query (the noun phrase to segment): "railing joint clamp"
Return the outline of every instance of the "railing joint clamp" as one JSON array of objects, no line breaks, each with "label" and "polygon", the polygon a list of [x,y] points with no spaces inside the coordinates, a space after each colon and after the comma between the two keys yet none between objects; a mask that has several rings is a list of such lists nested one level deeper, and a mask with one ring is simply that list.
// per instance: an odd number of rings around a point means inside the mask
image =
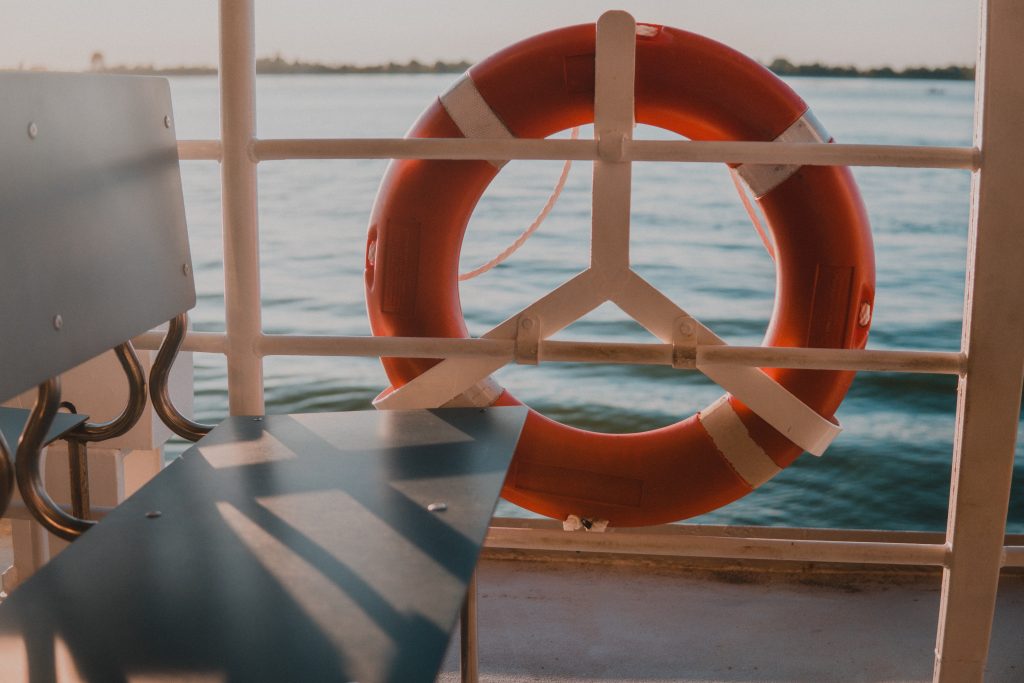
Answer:
[{"label": "railing joint clamp", "polygon": [[598,156],[601,161],[616,163],[620,163],[626,160],[627,148],[629,140],[628,136],[621,131],[609,130],[598,133],[597,140]]},{"label": "railing joint clamp", "polygon": [[672,353],[672,366],[677,369],[696,369],[697,351],[697,323],[691,316],[683,315],[674,319],[673,324]]},{"label": "railing joint clamp", "polygon": [[519,316],[517,323],[514,350],[514,359],[516,363],[521,364],[535,365],[539,364],[539,356],[541,336],[541,322],[538,316],[531,314],[524,314]]}]

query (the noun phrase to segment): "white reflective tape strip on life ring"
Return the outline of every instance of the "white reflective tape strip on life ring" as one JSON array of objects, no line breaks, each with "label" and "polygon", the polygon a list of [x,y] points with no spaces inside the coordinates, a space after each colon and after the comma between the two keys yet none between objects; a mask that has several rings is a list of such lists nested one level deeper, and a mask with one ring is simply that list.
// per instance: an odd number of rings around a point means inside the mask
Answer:
[{"label": "white reflective tape strip on life ring", "polygon": [[815,456],[821,456],[830,444],[842,431],[842,426],[823,417],[780,384],[759,369],[741,366],[703,365],[698,351],[697,368],[713,381],[741,401],[759,417],[799,447]]},{"label": "white reflective tape strip on life ring", "polygon": [[[465,138],[502,139],[515,138],[480,93],[468,72],[438,98],[441,104]],[[495,167],[500,168],[506,164],[507,160],[488,160]]]},{"label": "white reflective tape strip on life ring", "polygon": [[724,395],[705,409],[698,413],[699,420],[711,438],[717,448],[740,477],[753,488],[758,487],[779,473],[781,469],[749,434],[746,428],[729,402],[729,395]]},{"label": "white reflective tape strip on life ring", "polygon": [[[740,164],[735,170],[746,183],[755,197],[759,199],[793,175],[801,166],[797,165],[775,164],[748,164]],[[809,108],[800,118],[778,136],[773,142],[804,143],[822,143],[830,141],[830,136]]]},{"label": "white reflective tape strip on life ring", "polygon": [[502,386],[490,377],[488,377],[478,382],[458,396],[445,403],[442,407],[454,408],[459,407],[488,407],[493,405],[500,396],[504,390]]},{"label": "white reflective tape strip on life ring", "polygon": [[[515,137],[496,114],[480,93],[468,72],[439,97],[439,101],[465,138],[510,139]],[[503,391],[502,386],[488,376],[447,403],[443,407],[486,407],[494,404]],[[501,168],[506,164],[507,160],[488,160],[494,167]],[[388,409],[388,397],[384,397],[376,406],[382,409]]]}]

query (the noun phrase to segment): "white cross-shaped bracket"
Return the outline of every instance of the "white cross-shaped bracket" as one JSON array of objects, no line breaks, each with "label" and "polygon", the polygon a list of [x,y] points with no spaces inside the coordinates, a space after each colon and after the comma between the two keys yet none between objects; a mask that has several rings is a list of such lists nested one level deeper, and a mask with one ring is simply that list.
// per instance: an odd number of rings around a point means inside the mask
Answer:
[{"label": "white cross-shaped bracket", "polygon": [[[630,217],[632,164],[623,154],[634,129],[634,85],[636,22],[627,12],[613,11],[605,13],[597,23],[595,70],[595,133],[600,159],[593,163],[591,266],[486,333],[483,338],[515,341],[514,359],[520,363],[538,363],[540,343],[604,303],[612,302],[664,343],[673,345],[673,367],[698,369],[798,446],[820,456],[842,428],[819,414],[757,367],[700,364],[698,347],[724,344],[723,340],[682,309],[630,268]],[[488,358],[448,358],[376,402],[379,409],[419,409],[445,405],[483,382],[508,361]],[[470,401],[487,404],[495,400],[494,392],[477,390]]]}]

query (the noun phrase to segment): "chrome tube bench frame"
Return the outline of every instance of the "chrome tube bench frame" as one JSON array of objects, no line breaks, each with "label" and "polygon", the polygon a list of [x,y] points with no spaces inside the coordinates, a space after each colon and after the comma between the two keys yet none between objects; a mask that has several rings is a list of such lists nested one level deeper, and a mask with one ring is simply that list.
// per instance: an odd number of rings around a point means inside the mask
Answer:
[{"label": "chrome tube bench frame", "polygon": [[[70,541],[88,529],[83,443],[113,438],[127,432],[138,420],[145,406],[145,376],[129,340],[196,305],[172,115],[166,82],[155,79],[130,79],[96,76],[12,73],[0,76],[5,105],[0,113],[0,240],[0,278],[4,332],[0,339],[0,401],[38,386],[38,399],[19,438],[9,434],[3,447],[9,457],[0,458],[0,513],[8,506],[15,480],[26,506],[47,530]],[[44,489],[40,472],[41,448],[55,435],[51,427],[61,405],[59,374],[115,347],[130,388],[123,414],[107,423],[95,424],[61,416],[59,434],[68,439],[79,479],[72,514],[56,504]]]},{"label": "chrome tube bench frame", "polygon": [[[38,386],[36,404],[28,416],[4,408],[0,419],[0,509],[7,506],[16,481],[26,506],[49,531],[69,540],[83,536],[23,584],[0,607],[0,680],[126,680],[135,675],[157,675],[163,680],[288,680],[433,681],[467,592],[487,527],[526,415],[526,408],[234,416],[212,429],[182,416],[168,398],[167,379],[196,301],[168,84],[164,79],[62,74],[0,74],[5,106],[0,113],[0,307],[6,330],[0,338],[0,401]],[[67,438],[84,487],[84,444],[123,433],[139,418],[146,401],[145,378],[128,340],[168,321],[170,329],[153,365],[149,389],[155,410],[178,435],[198,443],[98,524],[88,518],[88,492],[81,490],[69,511],[49,498],[40,475],[41,448],[53,438]],[[60,412],[59,374],[114,347],[130,383],[123,414],[103,425]]]}]

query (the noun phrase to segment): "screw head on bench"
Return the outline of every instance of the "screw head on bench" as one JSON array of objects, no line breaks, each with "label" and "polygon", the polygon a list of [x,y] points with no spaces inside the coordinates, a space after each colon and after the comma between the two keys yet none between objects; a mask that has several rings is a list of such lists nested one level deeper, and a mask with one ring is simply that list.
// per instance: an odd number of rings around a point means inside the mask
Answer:
[{"label": "screw head on bench", "polygon": [[442,512],[447,510],[447,504],[443,502],[435,502],[427,505],[427,510],[431,512]]},{"label": "screw head on bench", "polygon": [[165,115],[163,119],[164,126],[169,129],[171,126],[171,119],[169,115]]},{"label": "screw head on bench", "polygon": [[34,122],[30,122],[28,126],[27,133],[29,138],[33,140],[37,138],[38,134],[38,125]]},{"label": "screw head on bench", "polygon": [[56,314],[52,320],[52,324],[54,329],[59,331],[63,325],[63,319],[60,314]]},{"label": "screw head on bench", "polygon": [[192,269],[189,263],[184,263],[182,266],[182,271],[184,276],[188,277],[191,273]]}]

